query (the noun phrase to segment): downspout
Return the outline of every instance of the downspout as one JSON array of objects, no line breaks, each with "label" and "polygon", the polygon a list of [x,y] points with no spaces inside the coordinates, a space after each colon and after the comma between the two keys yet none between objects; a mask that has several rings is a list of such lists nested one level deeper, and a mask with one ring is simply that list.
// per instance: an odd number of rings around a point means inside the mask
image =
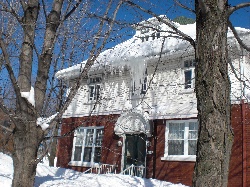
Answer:
[{"label": "downspout", "polygon": [[157,138],[157,123],[154,123],[157,121],[153,120],[153,141],[154,139],[153,146],[153,173],[152,178],[155,179],[156,175],[156,152]]},{"label": "downspout", "polygon": [[245,107],[246,103],[245,105],[243,98],[241,101],[241,111],[242,117],[241,115],[242,119],[242,153],[243,151],[242,157],[243,165],[242,163],[243,178],[242,176],[243,183],[243,187],[246,187],[247,172],[247,168],[246,155],[247,157],[246,148],[246,131],[245,114]]}]

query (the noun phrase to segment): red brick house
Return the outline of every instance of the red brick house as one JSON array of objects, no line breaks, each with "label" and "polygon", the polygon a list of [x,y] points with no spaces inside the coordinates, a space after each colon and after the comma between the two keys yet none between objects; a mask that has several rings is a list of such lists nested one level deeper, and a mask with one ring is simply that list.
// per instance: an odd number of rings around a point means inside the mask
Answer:
[{"label": "red brick house", "polygon": [[[82,81],[81,87],[63,116],[61,133],[63,137],[59,139],[57,153],[57,166],[69,168],[80,171],[84,171],[103,166],[110,172],[129,174],[150,178],[154,178],[187,185],[191,185],[194,166],[196,158],[196,147],[198,126],[197,119],[196,99],[194,89],[194,74],[195,64],[193,50],[187,42],[174,38],[165,38],[163,33],[156,32],[153,28],[161,29],[165,31],[171,29],[164,25],[153,18],[139,24],[136,30],[135,36],[127,41],[101,53],[91,70],[87,78]],[[249,54],[237,47],[230,31],[228,35],[230,59],[236,71],[228,70],[231,82],[232,120],[235,137],[230,165],[229,186],[234,186],[250,185],[250,163],[249,159],[250,149],[250,110],[247,101],[250,91],[237,77],[242,77],[248,85],[250,68]],[[71,85],[78,76],[85,62],[61,71],[56,74],[59,79],[63,79]],[[163,18],[185,33],[195,37],[195,24],[187,25],[181,25],[171,22],[167,18]],[[238,32],[245,41],[249,41],[249,33],[244,29],[238,28]]]}]

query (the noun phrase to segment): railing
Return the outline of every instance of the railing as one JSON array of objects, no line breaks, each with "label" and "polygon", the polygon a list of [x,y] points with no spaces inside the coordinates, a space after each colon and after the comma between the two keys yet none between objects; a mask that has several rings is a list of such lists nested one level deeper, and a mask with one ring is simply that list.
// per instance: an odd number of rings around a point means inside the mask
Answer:
[{"label": "railing", "polygon": [[112,174],[110,173],[116,174],[116,167],[115,165],[105,164],[101,164],[101,165],[94,167],[89,168],[89,169],[84,172],[85,174],[88,173],[103,174]]},{"label": "railing", "polygon": [[132,164],[131,166],[130,166],[120,173],[120,174],[127,175],[142,177],[146,177],[144,176],[145,174],[145,167],[143,166],[136,166]]}]

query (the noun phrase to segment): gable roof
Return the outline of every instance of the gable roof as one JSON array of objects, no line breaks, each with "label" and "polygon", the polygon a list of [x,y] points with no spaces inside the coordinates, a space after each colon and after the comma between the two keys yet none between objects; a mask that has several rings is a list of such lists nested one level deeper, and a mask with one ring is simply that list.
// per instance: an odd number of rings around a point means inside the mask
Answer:
[{"label": "gable roof", "polygon": [[[139,62],[141,67],[145,66],[145,59],[146,59],[160,55],[160,54],[169,56],[174,58],[179,53],[184,51],[189,52],[193,51],[193,47],[187,41],[180,38],[175,34],[170,33],[172,30],[167,26],[161,22],[161,25],[157,25],[157,29],[161,29],[160,33],[161,37],[152,39],[152,35],[157,32],[153,29],[149,29],[148,34],[149,40],[142,42],[142,38],[146,38],[146,34],[142,34],[140,28],[132,38],[124,42],[119,44],[112,48],[104,51],[99,55],[94,64],[91,68],[90,72],[105,68],[109,68],[111,69],[115,67],[123,68],[126,66],[130,68],[132,72],[135,67]],[[88,60],[86,60],[81,63],[57,72],[55,76],[59,79],[70,79],[78,77],[80,73]],[[196,34],[196,23],[184,25],[182,25],[173,22],[174,26],[187,35],[188,35],[195,40]],[[249,37],[250,30],[238,27],[235,27],[239,35],[245,39],[242,39],[250,44]],[[233,34],[231,30],[229,30],[228,35],[228,39],[230,44],[235,45]],[[148,24],[157,20],[151,18],[144,22]]]}]

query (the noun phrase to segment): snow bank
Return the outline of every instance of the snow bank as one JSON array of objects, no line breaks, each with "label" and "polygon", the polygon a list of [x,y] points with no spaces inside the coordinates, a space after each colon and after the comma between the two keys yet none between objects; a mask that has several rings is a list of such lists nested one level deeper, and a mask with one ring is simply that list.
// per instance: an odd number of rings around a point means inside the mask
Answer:
[{"label": "snow bank", "polygon": [[[103,175],[89,174],[85,174],[71,170],[67,169],[52,167],[47,166],[42,163],[38,164],[35,182],[35,187],[64,187],[62,186],[73,187],[116,187],[185,187],[185,185],[179,184],[174,184],[164,181],[153,179],[145,179],[137,177],[133,177],[126,175],[122,175],[116,174],[118,175],[111,174]],[[11,182],[13,175],[13,165],[11,157],[8,156],[0,152],[0,186],[9,187],[11,186]]]}]

